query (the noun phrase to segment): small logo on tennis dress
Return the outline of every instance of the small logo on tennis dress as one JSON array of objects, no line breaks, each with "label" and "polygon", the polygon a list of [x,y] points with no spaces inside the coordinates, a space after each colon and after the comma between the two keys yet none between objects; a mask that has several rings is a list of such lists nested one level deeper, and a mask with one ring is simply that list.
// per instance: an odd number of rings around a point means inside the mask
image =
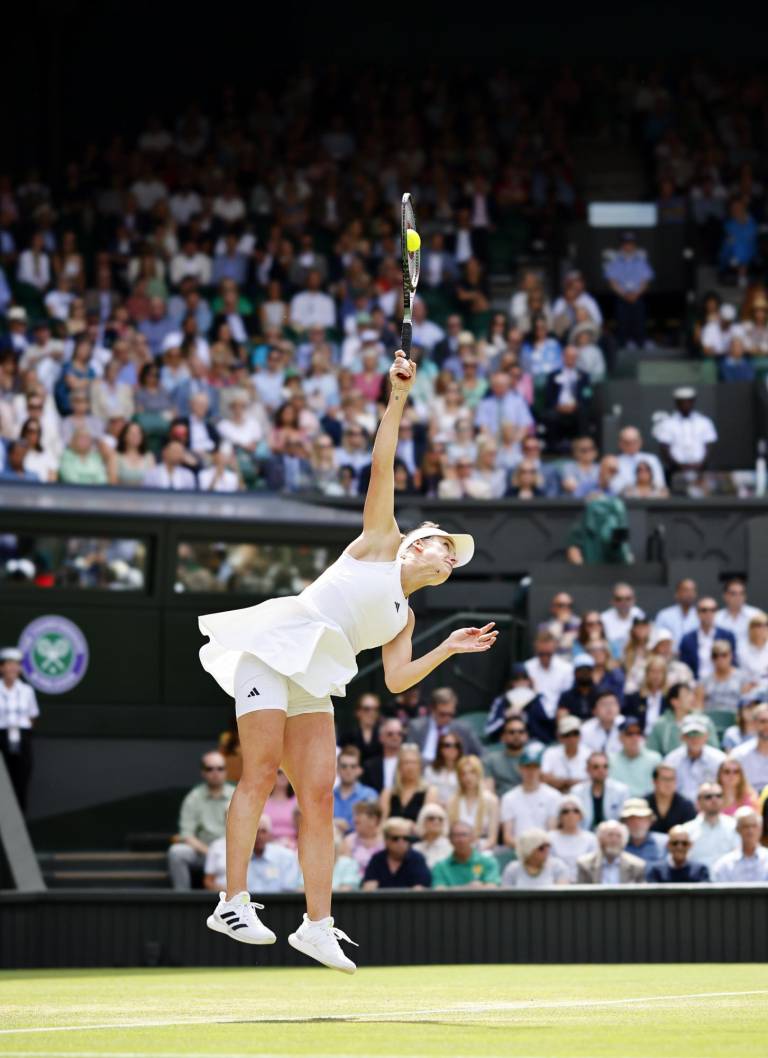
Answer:
[{"label": "small logo on tennis dress", "polygon": [[258,696],[259,694],[258,690],[255,687],[249,692],[248,697]]},{"label": "small logo on tennis dress", "polygon": [[398,601],[395,601],[396,612],[400,613],[399,612],[400,604]]}]

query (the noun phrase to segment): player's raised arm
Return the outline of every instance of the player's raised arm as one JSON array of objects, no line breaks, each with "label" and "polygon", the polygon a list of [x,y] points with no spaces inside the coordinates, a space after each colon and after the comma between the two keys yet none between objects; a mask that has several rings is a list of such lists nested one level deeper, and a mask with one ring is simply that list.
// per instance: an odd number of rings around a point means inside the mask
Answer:
[{"label": "player's raised arm", "polygon": [[390,371],[391,392],[388,404],[378,428],[373,449],[370,479],[363,514],[363,538],[367,544],[383,544],[385,548],[398,547],[400,534],[394,515],[394,462],[399,433],[399,428],[407,398],[416,376],[416,365],[403,357],[399,350]]}]

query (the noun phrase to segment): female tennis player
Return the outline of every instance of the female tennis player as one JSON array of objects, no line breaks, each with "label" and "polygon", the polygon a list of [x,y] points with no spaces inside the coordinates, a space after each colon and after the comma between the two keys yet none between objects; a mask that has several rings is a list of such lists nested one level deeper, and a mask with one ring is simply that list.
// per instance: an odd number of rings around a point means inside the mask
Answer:
[{"label": "female tennis player", "polygon": [[416,374],[416,366],[399,351],[390,370],[391,393],[373,447],[370,483],[364,507],[363,531],[331,566],[298,596],[273,599],[257,606],[199,617],[200,630],[211,640],[200,651],[202,665],[235,700],[244,769],[229,808],[226,834],[227,888],[206,925],[243,943],[274,944],[276,935],[260,921],[247,887],[247,870],[264,805],[274,785],[278,767],[282,767],[295,790],[300,808],[299,857],[304,879],[307,913],[288,943],[329,968],[353,974],[356,965],[343,953],[338,940],[350,941],[331,918],[331,883],[334,860],[333,803],[336,751],[331,694],[342,695],[357,670],[355,654],[381,645],[387,687],[395,694],[419,682],[455,653],[488,651],[497,638],[493,625],[459,629],[421,658],[412,659],[412,639],[415,617],[406,600],[418,589],[445,583],[455,567],[469,562],[475,549],[472,536],[448,533],[429,522],[403,537],[394,518],[394,459],[402,413]]}]

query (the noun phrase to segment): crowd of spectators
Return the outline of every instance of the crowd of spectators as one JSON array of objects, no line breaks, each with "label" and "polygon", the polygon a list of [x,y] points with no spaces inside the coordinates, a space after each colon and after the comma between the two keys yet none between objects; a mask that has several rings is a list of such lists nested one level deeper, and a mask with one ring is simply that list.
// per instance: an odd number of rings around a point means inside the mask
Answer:
[{"label": "crowd of spectators", "polygon": [[[578,614],[567,591],[553,596],[550,618],[537,629],[531,658],[514,667],[507,685],[485,713],[462,717],[457,694],[449,687],[434,688],[425,701],[418,686],[385,703],[373,692],[358,697],[351,726],[338,729],[337,783],[334,794],[337,857],[333,885],[338,889],[489,887],[539,888],[552,885],[699,882],[768,882],[768,848],[760,843],[768,807],[768,615],[747,602],[744,582],[734,578],[725,584],[721,603],[699,593],[692,579],[679,582],[673,602],[652,617],[639,608],[631,585],[617,582],[607,608]],[[224,813],[240,768],[236,733],[228,732],[203,762],[203,783],[191,792],[182,808],[178,840],[168,851],[174,885],[190,885],[189,864],[202,871],[207,888],[222,887]],[[265,809],[252,861],[254,888],[261,892],[301,887],[296,848],[300,807],[282,773]]]},{"label": "crowd of spectators", "polygon": [[[244,489],[354,496],[365,491],[373,437],[387,396],[387,363],[397,345],[400,302],[398,200],[403,185],[415,193],[423,242],[422,277],[414,310],[414,356],[420,371],[403,423],[396,468],[397,491],[441,498],[619,495],[662,498],[680,466],[701,469],[717,436],[714,424],[690,430],[691,412],[662,406],[653,439],[665,450],[666,481],[651,458],[633,459],[631,473],[613,474],[617,452],[600,452],[594,389],[606,377],[615,345],[645,344],[644,294],[654,272],[628,231],[605,273],[615,297],[615,328],[579,271],[568,271],[555,290],[546,269],[515,266],[536,244],[553,246],[564,223],[584,213],[571,143],[590,112],[626,140],[633,130],[654,153],[660,182],[673,178],[698,203],[699,176],[736,183],[755,211],[762,197],[746,121],[736,121],[731,95],[702,70],[685,81],[627,70],[605,104],[606,72],[565,70],[541,81],[496,70],[466,98],[458,75],[394,89],[357,74],[351,94],[341,73],[320,80],[308,71],[288,86],[259,89],[253,107],[227,92],[217,113],[191,106],[172,122],[153,114],[135,137],[117,135],[105,149],[92,145],[51,185],[35,172],[0,179],[0,480],[232,492]],[[749,355],[768,352],[768,295],[757,282],[745,294],[741,324],[732,323],[735,307],[707,298],[695,339],[704,354],[718,356],[724,378],[740,379],[755,371]],[[498,272],[519,274],[509,303],[494,295],[489,278]],[[763,105],[762,81],[742,85],[747,115]],[[711,131],[701,111],[715,99],[718,116]],[[686,437],[685,451],[663,436],[667,428]]]}]

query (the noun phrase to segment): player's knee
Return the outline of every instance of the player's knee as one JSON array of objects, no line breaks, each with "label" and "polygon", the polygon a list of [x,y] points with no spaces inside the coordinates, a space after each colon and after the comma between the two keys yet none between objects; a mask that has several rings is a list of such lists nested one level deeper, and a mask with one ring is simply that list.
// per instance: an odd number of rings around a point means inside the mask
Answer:
[{"label": "player's knee", "polygon": [[262,796],[265,788],[267,788],[267,794],[271,791],[276,782],[279,760],[278,756],[266,756],[244,768],[242,776],[238,783],[237,790],[246,795]]},{"label": "player's knee", "polygon": [[303,816],[310,818],[332,818],[334,805],[333,790],[333,778],[328,781],[321,779],[313,780],[303,783],[297,794],[300,810]]}]

